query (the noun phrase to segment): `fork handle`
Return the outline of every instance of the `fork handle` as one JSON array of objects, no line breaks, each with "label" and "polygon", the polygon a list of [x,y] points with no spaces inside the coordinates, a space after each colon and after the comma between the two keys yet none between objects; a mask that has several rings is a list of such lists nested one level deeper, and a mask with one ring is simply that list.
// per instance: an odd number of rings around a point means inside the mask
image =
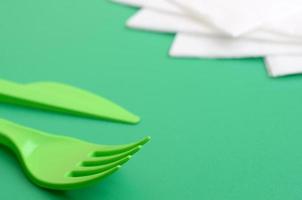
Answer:
[{"label": "fork handle", "polygon": [[33,137],[33,134],[31,134],[31,131],[24,131],[24,130],[28,129],[24,127],[10,121],[4,119],[0,119],[0,143],[6,146],[15,151],[17,147],[18,148],[21,148],[27,145],[31,137]]}]

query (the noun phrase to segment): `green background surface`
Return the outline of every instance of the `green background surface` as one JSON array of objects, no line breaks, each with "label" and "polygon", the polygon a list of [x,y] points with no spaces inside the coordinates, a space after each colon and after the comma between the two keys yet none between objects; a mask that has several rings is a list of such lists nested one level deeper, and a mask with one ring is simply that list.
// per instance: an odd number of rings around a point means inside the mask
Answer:
[{"label": "green background surface", "polygon": [[274,79],[268,77],[261,59],[224,60],[196,59],[177,59],[168,57],[169,46],[173,40],[173,35],[143,32],[127,29],[124,25],[128,17],[135,13],[136,9],[118,5],[102,0],[1,0],[0,8],[0,77],[23,83],[45,80],[58,81],[74,85],[102,95],[122,105],[142,117],[142,122],[138,125],[134,126],[80,118],[7,105],[0,104],[0,116],[31,127],[58,134],[71,136],[97,143],[110,144],[128,143],[148,135],[152,135],[152,141],[148,144],[125,166],[120,171],[97,184],[81,190],[65,192],[53,192],[38,188],[28,181],[13,154],[4,148],[0,148],[0,199],[61,200],[65,199],[84,200],[113,200],[193,199],[218,200],[297,200],[302,198],[302,156],[301,152],[302,134],[301,118],[302,112],[302,76],[296,76]]}]

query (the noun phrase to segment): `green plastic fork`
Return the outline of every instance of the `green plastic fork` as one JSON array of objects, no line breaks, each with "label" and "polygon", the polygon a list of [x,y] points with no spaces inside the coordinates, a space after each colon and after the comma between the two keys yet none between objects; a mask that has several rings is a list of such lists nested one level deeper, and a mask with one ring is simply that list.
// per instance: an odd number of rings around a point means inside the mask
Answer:
[{"label": "green plastic fork", "polygon": [[22,126],[0,118],[0,143],[14,151],[22,165],[27,175],[32,182],[44,188],[59,190],[66,190],[75,189],[86,186],[99,180],[119,169],[121,165],[128,161],[134,153],[140,150],[142,146],[150,140],[150,137],[146,137],[138,142],[131,144],[114,146],[93,144],[69,137],[60,136],[56,136],[43,132]]}]

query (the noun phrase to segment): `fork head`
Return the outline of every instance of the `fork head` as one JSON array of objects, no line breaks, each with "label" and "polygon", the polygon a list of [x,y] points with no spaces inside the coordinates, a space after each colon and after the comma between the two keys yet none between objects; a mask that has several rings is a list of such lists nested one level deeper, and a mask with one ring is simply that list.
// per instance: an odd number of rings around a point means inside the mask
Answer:
[{"label": "fork head", "polygon": [[45,142],[41,145],[36,145],[33,150],[23,154],[24,162],[26,171],[30,179],[39,186],[50,189],[63,190],[76,189],[93,183],[116,171],[131,158],[131,156],[141,149],[142,146],[150,140],[149,136],[135,143],[124,145],[114,146],[98,145],[67,137],[52,137],[52,139]]}]

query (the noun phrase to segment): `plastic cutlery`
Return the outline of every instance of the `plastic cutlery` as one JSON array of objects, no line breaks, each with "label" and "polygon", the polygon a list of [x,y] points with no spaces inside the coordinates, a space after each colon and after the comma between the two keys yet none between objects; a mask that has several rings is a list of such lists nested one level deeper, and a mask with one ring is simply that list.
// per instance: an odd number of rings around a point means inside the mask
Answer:
[{"label": "plastic cutlery", "polygon": [[57,136],[22,126],[0,118],[0,143],[10,148],[17,156],[30,180],[39,186],[50,189],[62,190],[66,190],[79,188],[95,182],[116,171],[126,162],[130,159],[133,154],[140,150],[142,146],[150,140],[150,137],[146,137],[138,142],[131,144],[114,146],[93,144],[69,137]]},{"label": "plastic cutlery", "polygon": [[140,121],[139,117],[131,113],[125,109],[110,101],[102,97],[81,89],[60,83],[48,82],[42,82],[26,84],[20,84],[4,80],[0,80],[0,102],[15,104],[58,112],[67,113],[87,117],[104,119],[129,123],[137,123]]}]

